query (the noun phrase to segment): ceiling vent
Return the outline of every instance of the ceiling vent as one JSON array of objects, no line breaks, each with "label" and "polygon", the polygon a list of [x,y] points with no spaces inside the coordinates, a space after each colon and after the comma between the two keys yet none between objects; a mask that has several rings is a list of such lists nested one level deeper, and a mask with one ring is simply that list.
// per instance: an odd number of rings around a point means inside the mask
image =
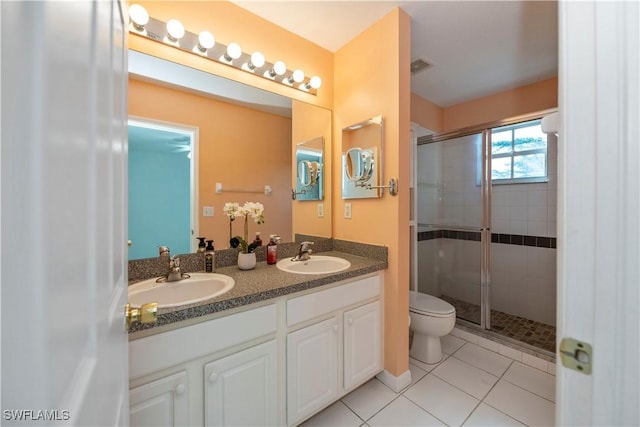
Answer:
[{"label": "ceiling vent", "polygon": [[412,62],[411,62],[410,66],[411,74],[416,74],[433,66],[433,64],[429,63],[422,59],[418,59]]}]

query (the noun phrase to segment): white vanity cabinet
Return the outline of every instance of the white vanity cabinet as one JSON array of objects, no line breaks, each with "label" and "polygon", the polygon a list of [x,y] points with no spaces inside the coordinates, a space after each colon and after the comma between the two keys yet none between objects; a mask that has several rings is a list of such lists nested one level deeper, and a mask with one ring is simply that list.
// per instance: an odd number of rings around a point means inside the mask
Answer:
[{"label": "white vanity cabinet", "polygon": [[258,426],[297,425],[382,371],[382,296],[383,282],[381,272],[296,294],[274,298],[266,305],[247,306],[245,310],[130,341],[130,425],[135,426]]},{"label": "white vanity cabinet", "polygon": [[382,311],[381,307],[382,277],[377,275],[321,291],[291,299],[287,303],[287,321],[290,331],[287,336],[287,425],[295,425],[314,414],[350,391],[373,377],[382,370]]},{"label": "white vanity cabinet", "polygon": [[278,424],[277,374],[277,344],[275,339],[264,343],[238,352],[204,365],[204,409],[206,426],[273,426]]},{"label": "white vanity cabinet", "polygon": [[131,341],[130,346],[130,425],[177,426],[201,425],[279,425],[277,417],[279,394],[278,384],[277,305],[271,304],[238,313]]},{"label": "white vanity cabinet", "polygon": [[188,385],[187,372],[183,370],[172,375],[155,380],[130,390],[130,425],[135,426],[180,426],[189,424],[188,405]]},{"label": "white vanity cabinet", "polygon": [[289,424],[302,419],[333,402],[338,396],[339,372],[338,372],[340,360],[339,350],[340,326],[337,318],[331,318],[288,334],[287,339],[287,403]]},{"label": "white vanity cabinet", "polygon": [[379,373],[382,368],[382,310],[380,301],[375,301],[344,313],[344,389],[348,392]]}]

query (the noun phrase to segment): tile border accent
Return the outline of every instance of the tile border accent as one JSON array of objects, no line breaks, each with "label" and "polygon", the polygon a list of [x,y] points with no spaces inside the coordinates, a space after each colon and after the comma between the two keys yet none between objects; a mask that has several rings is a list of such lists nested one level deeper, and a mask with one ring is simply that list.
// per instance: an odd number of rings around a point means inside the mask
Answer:
[{"label": "tile border accent", "polygon": [[[492,233],[491,243],[495,243],[548,248],[557,249],[557,238],[553,237],[534,236],[500,233]],[[418,232],[418,241],[423,241],[444,238],[460,240],[476,241],[480,242],[480,232],[440,229],[439,230],[425,231]]]}]

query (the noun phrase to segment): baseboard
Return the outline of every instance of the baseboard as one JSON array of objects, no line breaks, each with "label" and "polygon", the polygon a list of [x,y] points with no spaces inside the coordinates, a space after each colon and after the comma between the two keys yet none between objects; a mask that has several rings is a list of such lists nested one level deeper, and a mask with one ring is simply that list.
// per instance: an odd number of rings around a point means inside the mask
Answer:
[{"label": "baseboard", "polygon": [[397,393],[401,391],[411,384],[412,379],[410,370],[405,371],[404,373],[397,377],[393,375],[386,370],[384,370],[375,377],[380,381]]}]

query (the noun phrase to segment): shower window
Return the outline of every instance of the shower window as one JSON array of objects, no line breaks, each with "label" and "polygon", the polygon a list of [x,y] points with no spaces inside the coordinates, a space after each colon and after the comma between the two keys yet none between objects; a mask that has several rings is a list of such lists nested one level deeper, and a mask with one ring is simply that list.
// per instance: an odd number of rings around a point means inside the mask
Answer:
[{"label": "shower window", "polygon": [[519,124],[494,128],[491,131],[491,158],[492,180],[493,184],[540,182],[547,182],[547,135],[542,132],[540,119]]}]

